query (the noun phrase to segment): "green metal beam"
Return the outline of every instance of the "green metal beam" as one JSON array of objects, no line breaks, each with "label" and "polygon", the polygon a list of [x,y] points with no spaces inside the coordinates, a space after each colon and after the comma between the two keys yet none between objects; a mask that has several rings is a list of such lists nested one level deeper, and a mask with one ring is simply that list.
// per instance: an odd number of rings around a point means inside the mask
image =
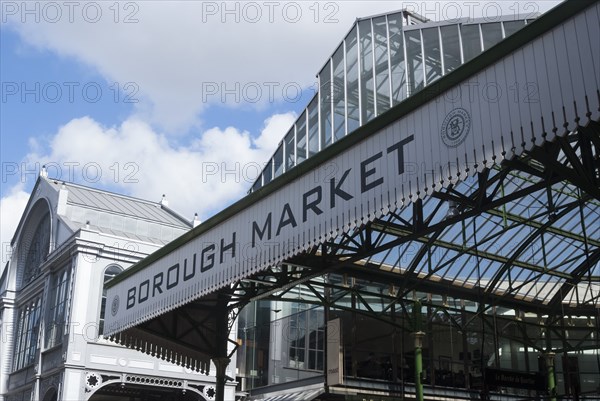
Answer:
[{"label": "green metal beam", "polygon": [[[474,247],[465,248],[463,245],[441,240],[434,240],[432,245],[456,251],[460,253],[479,257],[504,264],[510,262],[509,258],[489,252],[478,250]],[[549,270],[541,266],[517,260],[513,260],[511,265],[565,279],[571,279],[572,275],[562,272]],[[371,227],[375,230],[383,231],[400,237],[412,234],[410,231],[400,226],[389,223],[384,224],[374,223]],[[414,238],[415,241],[426,244],[430,242],[429,237],[423,236]],[[436,269],[433,273],[440,269]]]},{"label": "green metal beam", "polygon": [[[505,218],[509,221],[522,224],[536,229],[541,228],[543,224],[537,221],[524,218],[515,214],[507,213],[497,209],[490,209],[484,212],[498,217]],[[585,242],[585,237],[562,229],[550,226],[546,228],[546,232],[552,233],[554,234],[580,242]],[[600,247],[600,240],[596,240],[589,238],[587,240],[588,244],[596,247]]]}]

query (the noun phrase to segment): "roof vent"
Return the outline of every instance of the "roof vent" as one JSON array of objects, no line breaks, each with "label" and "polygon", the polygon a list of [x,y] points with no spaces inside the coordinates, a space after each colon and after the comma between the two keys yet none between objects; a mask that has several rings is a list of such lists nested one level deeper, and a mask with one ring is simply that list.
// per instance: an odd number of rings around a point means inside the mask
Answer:
[{"label": "roof vent", "polygon": [[193,223],[193,227],[196,227],[201,224],[201,222],[199,218],[197,213],[195,213],[194,216]]},{"label": "roof vent", "polygon": [[165,193],[164,195],[163,193],[162,198],[160,202],[161,205],[167,207],[169,206],[169,203],[167,199]]},{"label": "roof vent", "polygon": [[40,171],[39,176],[41,177],[46,178],[48,177],[48,173],[45,165],[43,165]]}]

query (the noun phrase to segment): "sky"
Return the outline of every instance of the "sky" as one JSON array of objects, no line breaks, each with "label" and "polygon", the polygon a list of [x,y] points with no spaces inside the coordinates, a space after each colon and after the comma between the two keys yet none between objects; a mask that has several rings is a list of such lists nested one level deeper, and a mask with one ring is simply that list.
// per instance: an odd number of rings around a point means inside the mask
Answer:
[{"label": "sky", "polygon": [[46,165],[49,177],[154,201],[166,195],[170,207],[191,220],[196,212],[203,221],[243,196],[303,108],[316,92],[316,74],[350,29],[356,18],[407,8],[433,20],[483,17],[493,21],[500,15],[544,13],[561,1],[255,1],[170,1],[152,0],[130,1],[0,1],[0,155],[2,169],[0,211],[2,267],[10,255],[10,242],[42,165]]}]

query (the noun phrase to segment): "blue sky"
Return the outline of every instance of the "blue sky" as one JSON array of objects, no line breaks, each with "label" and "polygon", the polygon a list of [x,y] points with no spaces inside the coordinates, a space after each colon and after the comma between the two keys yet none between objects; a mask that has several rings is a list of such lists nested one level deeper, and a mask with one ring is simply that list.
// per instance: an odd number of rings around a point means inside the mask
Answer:
[{"label": "blue sky", "polygon": [[559,1],[523,2],[401,2],[397,1],[249,2],[174,1],[72,2],[70,8],[62,2],[0,1],[0,37],[0,150],[2,169],[1,194],[2,199],[1,240],[4,252],[36,179],[38,167],[47,163],[51,177],[157,201],[166,193],[172,207],[191,219],[196,211],[203,220],[244,195],[257,173],[255,166],[265,162],[314,93],[315,75],[358,17],[407,8],[436,20],[454,18],[459,8],[462,18],[504,14],[544,12]]}]

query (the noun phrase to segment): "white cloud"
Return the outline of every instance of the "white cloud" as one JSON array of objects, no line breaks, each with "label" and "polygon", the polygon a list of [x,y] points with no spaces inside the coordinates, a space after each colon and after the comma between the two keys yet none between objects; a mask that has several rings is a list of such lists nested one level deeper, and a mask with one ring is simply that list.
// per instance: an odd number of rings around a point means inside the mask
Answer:
[{"label": "white cloud", "polygon": [[[166,137],[156,132],[147,124],[136,118],[129,118],[117,127],[104,127],[89,117],[74,119],[59,129],[49,142],[49,151],[40,153],[43,146],[37,141],[30,141],[31,152],[23,162],[29,166],[40,166],[45,164],[51,178],[76,182],[96,188],[105,187],[140,198],[157,201],[166,193],[170,207],[191,220],[196,211],[203,220],[243,196],[279,143],[282,135],[292,124],[296,117],[293,113],[273,115],[264,121],[263,129],[252,138],[249,132],[233,127],[222,129],[215,127],[204,132],[188,146],[173,146]],[[1,273],[10,255],[10,242],[30,196],[25,190],[26,183],[24,179],[7,191],[0,201],[0,211],[2,255]]]},{"label": "white cloud", "polygon": [[[505,13],[544,11],[558,1],[529,2],[525,5],[509,2],[452,2],[452,8],[439,1],[400,2],[388,0],[384,1],[290,2],[223,2],[197,1],[175,2],[162,1],[114,2],[76,2],[73,9],[63,2],[31,2],[28,8],[39,7],[38,13],[23,14],[24,2],[5,2],[17,10],[4,11],[5,26],[15,29],[27,43],[80,61],[96,70],[109,82],[134,82],[140,90],[134,96],[140,100],[138,111],[143,119],[173,132],[184,130],[199,123],[199,114],[207,104],[225,101],[229,104],[254,104],[257,88],[262,92],[258,105],[269,101],[272,94],[280,100],[284,85],[295,83],[305,88],[314,83],[315,75],[335,49],[357,18],[407,7],[434,19],[455,18],[457,14],[479,16],[485,13],[495,18],[500,6]],[[102,8],[98,18],[96,8],[99,4]],[[225,94],[232,88],[237,94]]]},{"label": "white cloud", "polygon": [[[2,2],[2,29],[14,29],[25,42],[37,48],[77,60],[101,74],[108,82],[136,82],[138,89],[137,116],[129,118],[119,126],[107,128],[88,118],[74,119],[60,129],[51,141],[49,152],[43,152],[38,140],[31,139],[29,160],[56,163],[64,180],[76,179],[92,186],[111,185],[119,191],[144,198],[157,200],[166,192],[173,208],[191,217],[196,210],[203,218],[241,196],[291,124],[292,114],[276,115],[265,121],[265,126],[259,135],[232,127],[208,129],[188,146],[174,146],[167,135],[199,124],[205,105],[225,101],[234,107],[238,103],[255,105],[247,99],[254,96],[253,87],[263,91],[258,107],[274,98],[279,99],[284,85],[296,83],[305,89],[314,82],[314,76],[333,52],[356,18],[407,7],[434,19],[454,18],[456,9],[444,5],[451,3],[462,7],[461,16],[481,16],[486,5],[500,5],[505,13],[545,11],[559,1],[523,2],[402,2],[386,1],[297,2],[277,3],[271,18],[266,2],[250,2],[259,6],[261,17],[256,23],[251,10],[244,2],[169,2],[165,1],[68,3],[78,5],[72,15],[62,2],[31,2],[27,7],[40,7],[39,13],[24,14],[21,2]],[[9,241],[12,235],[11,221],[16,220],[28,197],[21,186],[17,186],[2,199],[2,242]],[[84,15],[86,4],[102,5],[102,16],[98,22],[90,22],[94,10],[89,7]],[[60,6],[62,14],[57,23],[48,22],[54,15],[47,4]],[[299,4],[302,13],[296,23],[292,9],[285,4]],[[74,169],[76,177],[68,177],[67,163],[79,163]],[[102,168],[97,182],[93,182],[95,167],[94,162]],[[225,4],[240,8],[232,13],[223,13]],[[211,5],[218,7],[214,15],[205,8]],[[164,134],[159,133],[150,124],[165,128]],[[473,15],[465,14],[465,7],[474,7]],[[138,20],[134,23],[123,23],[128,16]],[[223,92],[238,87],[234,94]],[[496,6],[487,9],[493,16]],[[18,8],[8,13],[6,6]]]},{"label": "white cloud", "polygon": [[11,249],[10,244],[22,214],[29,198],[29,194],[23,190],[24,186],[24,183],[19,183],[10,189],[5,196],[0,199],[0,241],[2,245],[2,263],[0,267],[0,275],[7,261],[10,256]]},{"label": "white cloud", "polygon": [[174,146],[162,135],[156,132],[147,124],[136,118],[130,118],[117,127],[105,128],[89,117],[75,119],[60,128],[49,144],[49,152],[45,154],[30,153],[26,162],[46,164],[50,177],[77,182],[94,187],[106,187],[145,199],[159,201],[162,194],[166,194],[172,208],[191,219],[196,211],[203,219],[243,196],[280,141],[281,133],[290,127],[296,117],[292,113],[275,115],[265,120],[263,129],[254,141],[249,132],[232,127],[222,129],[215,127],[204,132],[188,146]]},{"label": "white cloud", "polygon": [[[291,127],[294,120],[291,120],[292,113],[287,113],[285,114],[277,114],[270,117],[265,121],[265,127],[262,131],[260,136],[255,141],[256,147],[263,149],[270,149],[274,150],[280,141],[281,142],[284,136]],[[266,162],[266,159],[262,160]]]}]

